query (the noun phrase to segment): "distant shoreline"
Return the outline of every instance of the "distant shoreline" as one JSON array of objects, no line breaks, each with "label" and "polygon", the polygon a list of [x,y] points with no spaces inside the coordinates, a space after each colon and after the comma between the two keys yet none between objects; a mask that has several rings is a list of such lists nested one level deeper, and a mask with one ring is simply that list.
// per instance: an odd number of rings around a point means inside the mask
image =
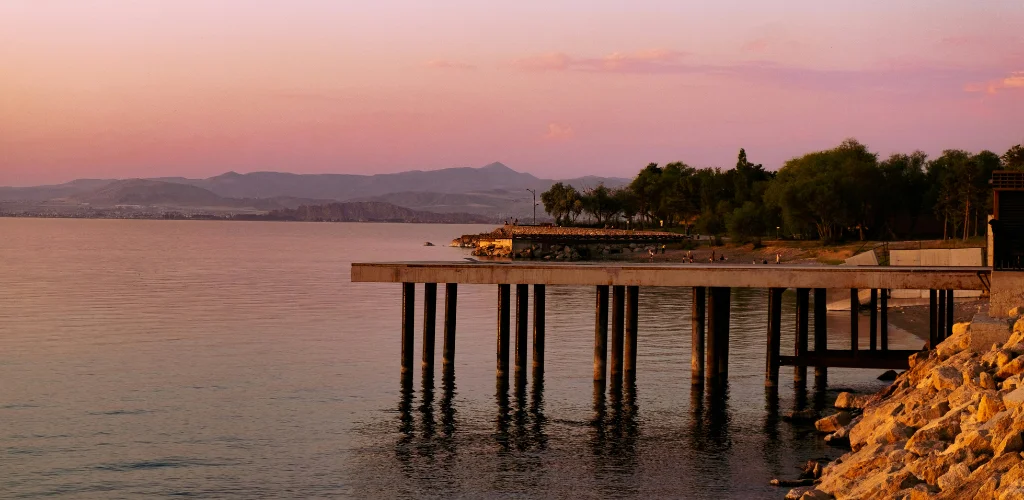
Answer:
[{"label": "distant shoreline", "polygon": [[435,224],[458,225],[486,225],[490,223],[448,221],[444,222],[432,222],[400,220],[327,220],[315,221],[286,219],[266,217],[240,216],[225,216],[211,215],[186,216],[142,215],[137,216],[121,215],[100,215],[82,216],[66,214],[57,215],[43,214],[18,214],[0,213],[0,218],[35,219],[72,219],[95,220],[123,220],[188,221],[216,221],[239,222],[275,222],[298,223],[377,223],[400,224]]}]

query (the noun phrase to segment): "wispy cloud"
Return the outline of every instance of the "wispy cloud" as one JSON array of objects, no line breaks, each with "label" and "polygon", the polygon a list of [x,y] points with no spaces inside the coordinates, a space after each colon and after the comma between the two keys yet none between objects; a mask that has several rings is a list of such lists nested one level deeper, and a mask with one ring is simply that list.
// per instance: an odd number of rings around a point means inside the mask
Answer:
[{"label": "wispy cloud", "polygon": [[983,92],[992,95],[1004,90],[1015,89],[1024,89],[1024,71],[1016,71],[1004,78],[978,83],[970,83],[964,86],[965,92]]},{"label": "wispy cloud", "polygon": [[432,59],[423,64],[429,68],[447,70],[472,70],[477,69],[475,65],[466,62],[441,59]]},{"label": "wispy cloud", "polygon": [[575,134],[573,129],[570,125],[563,123],[557,123],[553,122],[548,124],[548,131],[544,138],[548,140],[565,140],[573,138]]},{"label": "wispy cloud", "polygon": [[[884,61],[872,67],[806,67],[776,62],[761,58],[716,64],[703,62],[685,52],[663,49],[635,52],[615,52],[599,58],[579,57],[559,52],[554,52],[515,60],[513,66],[521,70],[535,72],[567,72],[613,74],[678,75],[697,75],[727,78],[759,85],[764,84],[832,92],[877,91],[912,93],[925,91],[955,94],[964,90],[964,82],[985,82],[968,86],[970,91],[994,91],[1021,86],[1022,73],[1014,73],[1008,78],[994,79],[1006,72],[1004,64],[972,67],[916,59]],[[799,42],[788,40],[772,40],[752,41],[754,47],[784,47],[799,46]]]},{"label": "wispy cloud", "polygon": [[521,58],[513,61],[513,66],[526,71],[573,71],[619,73],[656,73],[670,71],[681,63],[683,58],[688,54],[680,51],[665,49],[651,49],[633,52],[614,52],[599,58],[591,58],[573,57],[560,52],[554,52]]}]

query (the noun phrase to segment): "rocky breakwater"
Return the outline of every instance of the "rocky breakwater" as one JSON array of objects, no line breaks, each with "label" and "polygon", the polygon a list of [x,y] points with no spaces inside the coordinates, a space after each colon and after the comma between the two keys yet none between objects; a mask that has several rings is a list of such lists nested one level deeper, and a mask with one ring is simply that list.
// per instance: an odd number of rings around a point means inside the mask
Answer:
[{"label": "rocky breakwater", "polygon": [[1002,325],[1005,341],[982,346],[989,338],[987,333],[973,332],[971,323],[955,324],[954,334],[931,351],[921,351],[910,358],[910,369],[899,375],[892,385],[878,394],[857,400],[844,392],[837,401],[837,406],[862,407],[859,415],[843,426],[844,417],[827,417],[818,423],[819,430],[836,430],[828,436],[831,442],[848,441],[851,451],[825,467],[815,485],[791,490],[786,498],[873,498],[1024,499],[1024,346],[1024,321],[1024,317],[1014,323],[1011,331],[1008,323]]}]

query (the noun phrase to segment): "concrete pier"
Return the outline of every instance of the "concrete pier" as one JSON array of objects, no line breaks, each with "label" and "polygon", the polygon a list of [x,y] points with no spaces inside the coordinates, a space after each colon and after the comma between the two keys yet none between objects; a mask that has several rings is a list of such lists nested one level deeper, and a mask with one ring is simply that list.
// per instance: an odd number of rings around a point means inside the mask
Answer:
[{"label": "concrete pier", "polygon": [[457,320],[457,297],[458,283],[447,283],[445,297],[444,335],[443,354],[443,365],[442,370],[447,377],[454,373],[455,352],[455,339]]},{"label": "concrete pier", "polygon": [[[814,307],[814,351],[816,355],[823,355],[827,350],[827,289],[823,288],[815,288],[813,301]],[[819,387],[825,387],[827,384],[827,365],[819,362],[815,366],[815,384]]]},{"label": "concrete pier", "polygon": [[781,314],[782,296],[785,289],[779,288],[769,288],[767,339],[766,374],[765,385],[769,387],[777,387],[779,382],[779,376],[781,341]]},{"label": "concrete pier", "polygon": [[545,326],[545,317],[546,285],[538,284],[534,286],[533,331],[533,374],[535,382],[543,378],[544,368]]},{"label": "concrete pier", "polygon": [[612,335],[611,350],[610,373],[611,381],[613,387],[621,387],[623,379],[624,337],[624,330],[625,286],[612,286]]},{"label": "concrete pier", "polygon": [[[639,318],[639,286],[686,287],[693,291],[691,318],[691,381],[695,384],[728,378],[731,289],[737,287],[768,289],[768,300],[765,386],[777,387],[779,366],[794,366],[795,383],[805,385],[808,366],[815,366],[815,383],[825,385],[828,367],[877,368],[907,368],[907,356],[917,351],[888,349],[888,296],[892,289],[930,289],[929,346],[933,346],[951,334],[954,310],[953,295],[956,290],[988,290],[991,273],[989,267],[775,266],[664,264],[402,262],[352,264],[352,282],[387,282],[402,283],[401,343],[401,371],[403,386],[412,379],[416,283],[424,283],[422,371],[425,383],[433,378],[437,283],[446,283],[443,361],[446,378],[454,373],[458,284],[489,284],[498,286],[496,368],[498,387],[508,386],[511,339],[511,285],[516,285],[515,362],[517,387],[524,385],[528,363],[527,336],[529,325],[529,285],[534,285],[533,330],[534,385],[541,384],[544,364],[546,284],[596,286],[594,364],[593,377],[596,391],[611,376],[613,389],[621,391],[626,381],[631,388],[638,372]],[[826,290],[824,286],[850,290],[850,346],[848,350],[828,349],[826,318]],[[781,356],[782,298],[785,289],[796,289],[795,345],[793,356]],[[859,289],[871,290],[869,304],[869,349],[859,349]],[[814,288],[814,350],[809,351],[810,292]],[[611,361],[608,357],[609,305],[611,309]]]},{"label": "concrete pier", "polygon": [[423,340],[422,351],[422,375],[424,378],[433,377],[434,371],[434,362],[436,318],[436,305],[437,283],[424,283],[424,290]]},{"label": "concrete pier", "polygon": [[529,324],[528,310],[529,300],[529,285],[525,284],[516,284],[516,302],[515,369],[515,378],[518,386],[525,382],[526,378],[528,358],[529,354],[527,348],[527,339]]},{"label": "concrete pier", "polygon": [[629,286],[626,290],[625,325],[623,347],[623,369],[624,377],[628,384],[635,381],[636,373],[638,322],[639,318],[638,314],[639,288],[635,286]]},{"label": "concrete pier", "polygon": [[595,327],[594,366],[593,379],[595,383],[605,384],[606,379],[606,373],[608,341],[608,323],[609,319],[608,315],[609,303],[609,286],[596,286]]},{"label": "concrete pier", "polygon": [[510,334],[510,284],[498,284],[498,315],[497,338],[497,349],[496,347],[497,361],[496,374],[499,380],[503,380],[507,386],[508,380],[508,373],[510,354],[509,350]]},{"label": "concrete pier", "polygon": [[415,290],[415,283],[403,283],[402,288],[402,344],[401,373],[403,385],[407,383],[411,383],[412,375],[414,354]]},{"label": "concrete pier", "polygon": [[806,288],[798,288],[797,290],[795,342],[794,347],[795,354],[798,360],[798,364],[794,368],[794,383],[797,385],[805,385],[807,376],[807,366],[805,362],[808,353],[809,321],[809,296],[810,290]]},{"label": "concrete pier", "polygon": [[714,383],[727,378],[728,370],[729,323],[730,317],[731,289],[724,287],[711,287],[708,299],[708,335],[706,345],[707,352],[706,373],[706,379]]},{"label": "concrete pier", "polygon": [[705,294],[706,289],[703,287],[693,287],[692,292],[692,310],[691,314],[692,324],[691,349],[691,384],[701,384],[704,380],[705,362],[704,364],[705,348],[705,313],[706,309]]}]

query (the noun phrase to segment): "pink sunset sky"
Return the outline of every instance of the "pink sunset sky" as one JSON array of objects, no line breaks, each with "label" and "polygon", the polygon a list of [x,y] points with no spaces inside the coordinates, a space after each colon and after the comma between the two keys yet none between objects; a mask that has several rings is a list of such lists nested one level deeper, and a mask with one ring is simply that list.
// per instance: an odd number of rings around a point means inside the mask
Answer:
[{"label": "pink sunset sky", "polygon": [[542,177],[561,178],[589,174],[631,177],[648,162],[684,161],[693,166],[732,166],[740,146],[756,161],[774,170],[787,159],[855,137],[882,154],[920,149],[934,155],[948,148],[1002,151],[1024,140],[1024,2],[1017,0],[786,1],[661,1],[561,0],[502,2],[455,0],[4,0],[0,12],[0,185],[55,183],[82,177],[209,176],[229,171],[277,170],[304,173],[375,173],[481,165],[496,161]]}]

